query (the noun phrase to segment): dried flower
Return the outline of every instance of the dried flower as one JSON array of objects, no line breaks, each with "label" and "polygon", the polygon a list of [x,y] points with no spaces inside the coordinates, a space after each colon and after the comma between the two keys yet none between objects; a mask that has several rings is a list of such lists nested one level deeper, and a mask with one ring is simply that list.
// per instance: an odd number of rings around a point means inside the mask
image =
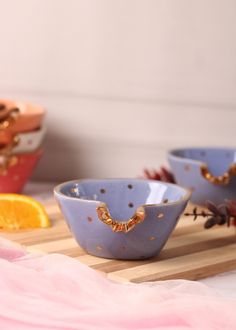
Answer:
[{"label": "dried flower", "polygon": [[186,216],[193,216],[193,220],[195,220],[199,217],[203,217],[207,219],[204,225],[204,226],[207,230],[215,225],[222,225],[227,224],[227,226],[233,225],[236,226],[236,201],[230,200],[225,200],[225,202],[221,204],[217,205],[210,201],[206,201],[206,207],[207,211],[203,210],[198,212],[198,211],[197,207],[194,207],[193,211],[189,213],[189,212],[185,213]]},{"label": "dried flower", "polygon": [[163,166],[158,170],[152,170],[144,169],[144,178],[152,180],[157,180],[165,182],[175,183],[174,177],[172,173],[167,169]]}]

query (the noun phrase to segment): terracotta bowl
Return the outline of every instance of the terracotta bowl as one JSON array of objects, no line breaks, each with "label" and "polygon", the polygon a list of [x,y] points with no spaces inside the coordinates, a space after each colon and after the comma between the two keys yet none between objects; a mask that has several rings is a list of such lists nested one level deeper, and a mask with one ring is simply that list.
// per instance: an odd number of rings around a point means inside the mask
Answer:
[{"label": "terracotta bowl", "polygon": [[43,119],[45,115],[45,111],[42,107],[28,103],[24,102],[15,102],[8,100],[0,99],[0,143],[9,143],[13,135],[23,132],[33,131],[34,130],[41,126]]},{"label": "terracotta bowl", "polygon": [[181,214],[185,208],[190,195],[186,190],[176,185],[156,181],[135,179],[108,179],[104,180],[82,180],[67,182],[60,185],[55,188],[55,197],[75,238],[80,246],[90,254],[101,257],[119,259],[145,259],[157,255],[162,249],[176,225]]},{"label": "terracotta bowl", "polygon": [[32,153],[15,155],[7,156],[0,156],[0,193],[20,193],[24,186],[27,181],[31,175],[33,170],[41,156],[43,151],[42,149],[38,149],[38,150]]}]

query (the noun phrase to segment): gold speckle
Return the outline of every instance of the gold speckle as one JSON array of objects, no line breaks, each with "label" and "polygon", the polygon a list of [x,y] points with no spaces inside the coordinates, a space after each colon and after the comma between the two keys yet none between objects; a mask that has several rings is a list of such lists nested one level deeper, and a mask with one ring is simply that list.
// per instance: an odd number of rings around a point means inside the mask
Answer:
[{"label": "gold speckle", "polygon": [[72,187],[71,190],[72,193],[78,193],[78,188],[74,187]]},{"label": "gold speckle", "polygon": [[157,216],[158,219],[162,219],[164,217],[164,213],[158,213]]},{"label": "gold speckle", "polygon": [[100,251],[102,250],[102,247],[99,245],[98,246],[97,244],[96,249]]},{"label": "gold speckle", "polygon": [[12,167],[16,165],[17,165],[18,161],[18,157],[14,156],[12,156],[9,160],[9,166]]},{"label": "gold speckle", "polygon": [[156,237],[154,236],[150,236],[149,239],[151,241],[156,240]]},{"label": "gold speckle", "polygon": [[92,222],[93,221],[92,217],[88,216],[87,218],[88,222]]},{"label": "gold speckle", "polygon": [[15,181],[19,181],[19,175],[14,175],[13,180]]},{"label": "gold speckle", "polygon": [[184,167],[185,172],[186,171],[190,171],[191,169],[190,165],[186,164]]}]

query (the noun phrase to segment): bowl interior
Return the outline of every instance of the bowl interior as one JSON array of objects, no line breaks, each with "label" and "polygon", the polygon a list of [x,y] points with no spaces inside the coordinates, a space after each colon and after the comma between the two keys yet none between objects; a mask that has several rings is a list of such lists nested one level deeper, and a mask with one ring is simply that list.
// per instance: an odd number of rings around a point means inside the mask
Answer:
[{"label": "bowl interior", "polygon": [[178,157],[201,162],[202,163],[207,164],[209,170],[212,174],[217,176],[221,175],[227,171],[232,164],[236,163],[236,150],[232,149],[222,148],[191,148],[185,149],[174,150],[171,154]]},{"label": "bowl interior", "polygon": [[126,179],[111,179],[109,180],[85,180],[69,182],[61,185],[59,191],[64,195],[85,200],[93,200],[106,203],[112,216],[118,219],[126,219],[132,216],[139,206],[147,204],[155,204],[176,202],[183,198],[187,195],[187,191],[184,189],[175,185],[160,182],[144,180]]}]

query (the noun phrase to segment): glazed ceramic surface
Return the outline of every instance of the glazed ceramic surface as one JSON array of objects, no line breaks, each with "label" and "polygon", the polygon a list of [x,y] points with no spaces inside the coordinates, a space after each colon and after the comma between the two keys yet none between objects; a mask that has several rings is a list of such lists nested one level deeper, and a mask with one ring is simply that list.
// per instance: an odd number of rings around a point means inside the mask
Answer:
[{"label": "glazed ceramic surface", "polygon": [[236,199],[236,149],[222,148],[187,148],[183,149],[178,149],[170,151],[168,155],[168,159],[176,180],[178,184],[192,191],[191,200],[194,203],[204,205],[206,200],[210,200],[218,204],[224,201],[224,199]]},{"label": "glazed ceramic surface", "polygon": [[9,156],[6,160],[6,156],[0,156],[0,193],[20,193],[27,181],[30,177],[42,154],[43,150],[40,149],[32,153]]},{"label": "glazed ceramic surface", "polygon": [[142,259],[149,258],[159,253],[176,225],[181,214],[185,208],[189,198],[189,193],[184,189],[175,185],[154,181],[134,179],[109,179],[105,180],[88,180],[72,181],[61,184],[55,188],[55,197],[58,203],[70,229],[80,246],[90,254],[106,258],[125,259]]},{"label": "glazed ceramic surface", "polygon": [[19,134],[12,136],[11,140],[9,143],[5,143],[0,145],[0,155],[14,154],[27,153],[33,152],[38,149],[41,145],[44,137],[46,133],[46,128],[44,125],[43,127],[31,132],[27,132]]},{"label": "glazed ceramic surface", "polygon": [[0,107],[6,105],[6,109],[0,110],[0,128],[1,132],[0,137],[4,138],[3,132],[5,132],[5,140],[9,136],[10,139],[9,133],[14,135],[21,132],[26,132],[34,130],[41,126],[45,114],[45,110],[42,107],[28,103],[22,102],[15,102],[8,100],[0,100]]},{"label": "glazed ceramic surface", "polygon": [[27,153],[32,152],[39,148],[41,145],[43,140],[46,133],[46,129],[45,124],[43,127],[39,129],[32,132],[27,132],[16,135],[19,142],[17,144],[12,150],[12,154]]}]

